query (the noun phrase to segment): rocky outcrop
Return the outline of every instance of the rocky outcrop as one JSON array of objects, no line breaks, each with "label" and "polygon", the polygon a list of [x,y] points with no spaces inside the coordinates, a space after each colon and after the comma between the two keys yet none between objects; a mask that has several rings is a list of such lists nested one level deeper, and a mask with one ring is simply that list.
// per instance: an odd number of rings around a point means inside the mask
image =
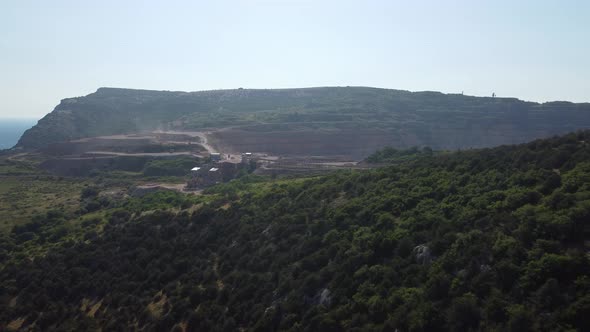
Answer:
[{"label": "rocky outcrop", "polygon": [[429,247],[423,244],[417,246],[413,248],[413,253],[415,258],[418,263],[423,265],[427,265],[431,264],[433,259],[431,253],[431,251]]},{"label": "rocky outcrop", "polygon": [[313,297],[307,296],[304,298],[306,304],[311,305],[321,305],[326,307],[330,307],[332,300],[331,291],[327,288],[323,288],[318,291]]},{"label": "rocky outcrop", "polygon": [[331,293],[329,289],[325,288],[319,293],[319,298],[318,303],[321,305],[328,307],[331,305]]}]

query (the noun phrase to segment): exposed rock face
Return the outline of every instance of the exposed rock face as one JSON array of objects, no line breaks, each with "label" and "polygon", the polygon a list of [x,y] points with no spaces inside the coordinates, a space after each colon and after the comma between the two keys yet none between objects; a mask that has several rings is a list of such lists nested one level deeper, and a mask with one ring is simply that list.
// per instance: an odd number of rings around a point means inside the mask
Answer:
[{"label": "exposed rock face", "polygon": [[420,264],[424,265],[428,265],[432,262],[432,258],[430,248],[425,245],[419,245],[415,247],[414,247],[413,251],[416,261]]},{"label": "exposed rock face", "polygon": [[[343,154],[357,158],[365,156],[386,145],[402,148],[414,146],[429,146],[436,149],[476,148],[523,142],[590,127],[590,104],[576,104],[565,102],[556,102],[541,104],[510,98],[485,98],[433,92],[418,92],[360,87],[328,87],[322,88],[259,90],[254,89],[182,92],[101,88],[88,96],[65,99],[50,113],[22,136],[17,146],[24,148],[39,148],[52,143],[79,138],[136,132],[157,129],[193,129],[232,127],[228,130],[216,131],[212,135],[217,144],[229,150],[260,152],[323,155]],[[269,115],[262,119],[256,118],[262,109]]]},{"label": "exposed rock face", "polygon": [[266,236],[270,235],[270,233],[272,229],[272,225],[268,225],[262,232],[263,235],[268,235]]},{"label": "exposed rock face", "polygon": [[480,264],[479,268],[480,270],[480,272],[485,273],[491,271],[491,266],[487,264]]},{"label": "exposed rock face", "polygon": [[331,293],[328,288],[324,288],[320,293],[319,304],[329,307],[331,304]]},{"label": "exposed rock face", "polygon": [[305,302],[310,305],[322,305],[326,307],[330,307],[332,298],[331,297],[331,293],[329,289],[327,288],[323,288],[317,292],[315,296],[311,297],[306,296],[305,298]]}]

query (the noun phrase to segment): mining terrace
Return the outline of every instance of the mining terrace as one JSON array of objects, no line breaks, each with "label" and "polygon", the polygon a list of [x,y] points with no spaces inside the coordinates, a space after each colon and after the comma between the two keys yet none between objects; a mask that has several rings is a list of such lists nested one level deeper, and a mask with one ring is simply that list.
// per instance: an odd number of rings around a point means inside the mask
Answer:
[{"label": "mining terrace", "polygon": [[[329,144],[322,144],[321,137],[276,137],[253,137],[245,138],[235,135],[235,131],[222,129],[213,131],[152,131],[132,134],[92,137],[51,144],[37,151],[28,153],[29,157],[38,157],[42,161],[41,168],[53,174],[65,176],[87,176],[98,170],[140,171],[146,160],[163,160],[183,157],[195,160],[193,167],[187,167],[186,174],[190,175],[186,189],[198,190],[216,183],[228,181],[244,168],[256,174],[267,175],[295,175],[318,174],[341,169],[357,169],[370,167],[360,161],[358,148],[349,154],[343,149],[331,149]],[[20,153],[19,158],[28,157]],[[347,145],[345,141],[340,144]]]}]

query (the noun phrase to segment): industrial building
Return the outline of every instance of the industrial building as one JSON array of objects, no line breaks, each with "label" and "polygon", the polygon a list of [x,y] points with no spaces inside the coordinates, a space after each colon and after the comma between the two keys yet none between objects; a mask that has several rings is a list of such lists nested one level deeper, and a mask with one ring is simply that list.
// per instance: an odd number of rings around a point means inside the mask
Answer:
[{"label": "industrial building", "polygon": [[190,172],[191,176],[187,184],[186,189],[195,189],[208,187],[222,182],[226,182],[234,178],[238,172],[242,167],[242,165],[229,162],[219,162],[199,166],[197,167],[193,167]]}]

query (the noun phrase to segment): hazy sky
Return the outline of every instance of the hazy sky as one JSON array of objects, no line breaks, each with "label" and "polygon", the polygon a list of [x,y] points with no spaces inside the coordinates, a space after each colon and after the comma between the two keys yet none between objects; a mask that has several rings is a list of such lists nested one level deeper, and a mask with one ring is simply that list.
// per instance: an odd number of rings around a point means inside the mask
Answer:
[{"label": "hazy sky", "polygon": [[42,117],[64,98],[89,94],[101,86],[188,91],[225,88],[263,88],[360,85],[410,90],[432,90],[480,95],[512,96],[535,101],[559,100],[590,101],[590,1],[544,0],[516,1],[493,0],[435,1],[306,0],[196,1],[46,1],[0,0],[0,117]]}]

